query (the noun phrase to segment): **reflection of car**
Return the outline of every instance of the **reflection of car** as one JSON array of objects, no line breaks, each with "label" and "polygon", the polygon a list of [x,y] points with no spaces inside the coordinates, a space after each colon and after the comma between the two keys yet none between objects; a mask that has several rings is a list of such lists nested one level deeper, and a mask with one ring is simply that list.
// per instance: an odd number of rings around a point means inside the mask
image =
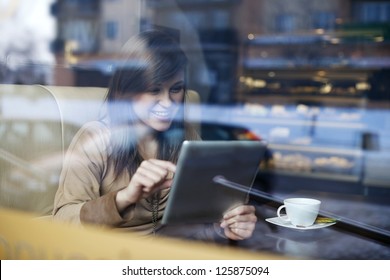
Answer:
[{"label": "reflection of car", "polygon": [[107,87],[112,76],[117,68],[124,67],[131,67],[135,64],[121,60],[109,59],[100,59],[96,60],[90,60],[81,62],[73,66],[73,70],[75,78],[75,82],[76,86],[80,86],[84,87],[86,86],[101,87]]},{"label": "reflection of car", "polygon": [[260,140],[260,137],[250,130],[244,127],[234,125],[218,123],[206,123],[201,123],[201,136],[203,140]]},{"label": "reflection of car", "polygon": [[[62,167],[63,157],[63,144],[66,148],[79,127],[70,124],[66,124],[62,127],[58,121],[50,120],[8,119],[2,119],[0,123],[0,176],[1,180],[0,189],[0,207],[10,207],[22,210],[33,212],[43,215],[51,212],[54,196],[58,186],[59,175]],[[64,131],[68,132],[65,134],[61,133]]]},{"label": "reflection of car", "polygon": [[[201,124],[201,136],[203,140],[243,140],[258,141],[262,138],[249,129],[245,127],[232,124],[218,123],[212,123],[209,122]],[[267,173],[261,172],[261,170],[267,167],[271,161],[272,157],[271,151],[267,148],[264,159],[261,163],[260,167],[260,172],[256,176],[253,187],[258,190],[263,191],[269,192],[271,188],[274,177],[271,173]]]}]

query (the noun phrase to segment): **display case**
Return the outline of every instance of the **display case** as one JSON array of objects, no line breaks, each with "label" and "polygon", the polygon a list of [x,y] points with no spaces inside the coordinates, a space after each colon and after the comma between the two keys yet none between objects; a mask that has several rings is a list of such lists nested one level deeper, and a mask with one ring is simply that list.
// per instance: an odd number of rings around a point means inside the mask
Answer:
[{"label": "display case", "polygon": [[361,179],[363,158],[361,150],[351,150],[331,148],[311,147],[306,146],[290,145],[270,144],[269,146],[272,156],[267,166],[267,171],[281,174],[298,176],[302,177],[321,178],[329,180],[333,180],[354,182],[358,183]]},{"label": "display case", "polygon": [[331,189],[350,191],[357,193],[381,193],[390,187],[390,177],[388,170],[390,158],[389,139],[385,124],[390,120],[390,114],[384,110],[377,111],[367,108],[352,107],[308,106],[300,104],[296,105],[263,105],[259,103],[245,103],[234,119],[247,127],[269,143],[270,159],[262,170],[278,180],[272,183],[275,187],[284,184],[290,187],[313,189],[317,187],[325,191]]},{"label": "display case", "polygon": [[[271,175],[276,180],[271,184],[275,187],[283,184],[292,188],[314,188],[320,185],[324,191],[330,188],[351,189],[355,192],[364,193],[371,187],[390,188],[390,178],[386,172],[390,156],[390,142],[387,131],[389,127],[390,115],[386,110],[375,110],[374,108],[388,108],[388,103],[378,103],[376,81],[376,77],[389,65],[368,57],[369,53],[362,53],[360,60],[368,63],[358,65],[347,44],[331,44],[323,34],[302,34],[302,36],[288,36],[288,34],[270,35],[252,35],[243,43],[240,63],[240,78],[238,90],[238,99],[243,106],[242,114],[238,119],[268,142],[271,156],[263,171]],[[365,47],[382,49],[382,45],[363,43]]]}]

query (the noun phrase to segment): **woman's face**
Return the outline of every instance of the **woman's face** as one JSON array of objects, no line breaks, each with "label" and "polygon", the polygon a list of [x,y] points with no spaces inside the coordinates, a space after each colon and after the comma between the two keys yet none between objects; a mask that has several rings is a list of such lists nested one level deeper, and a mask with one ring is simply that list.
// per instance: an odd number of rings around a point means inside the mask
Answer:
[{"label": "woman's face", "polygon": [[153,85],[146,91],[135,95],[132,101],[133,111],[142,123],[151,128],[158,131],[165,131],[170,127],[176,115],[183,103],[184,97],[185,82],[184,79],[184,71],[182,71],[170,80],[166,81],[165,83]]}]

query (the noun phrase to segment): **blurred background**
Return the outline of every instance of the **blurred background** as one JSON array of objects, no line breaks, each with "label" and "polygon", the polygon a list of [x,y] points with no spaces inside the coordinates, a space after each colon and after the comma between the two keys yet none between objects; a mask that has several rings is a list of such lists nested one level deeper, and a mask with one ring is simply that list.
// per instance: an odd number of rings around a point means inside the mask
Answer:
[{"label": "blurred background", "polygon": [[[263,139],[269,143],[269,153],[255,182],[255,188],[280,197],[307,194],[328,200],[327,209],[385,231],[390,232],[390,78],[390,1],[346,0],[148,0],[0,0],[0,82],[3,86],[0,96],[0,122],[1,205],[36,211],[37,202],[28,207],[16,205],[22,191],[46,193],[47,183],[55,193],[62,153],[83,121],[95,118],[98,109],[86,109],[93,101],[98,105],[119,62],[118,54],[122,46],[132,34],[151,28],[162,28],[178,36],[189,58],[188,87],[198,93],[202,113],[193,120],[200,123],[204,139]],[[44,205],[38,211],[50,214],[50,205]],[[62,134],[59,141],[50,140],[50,135]],[[16,86],[35,85],[27,90]],[[61,127],[56,127],[56,120],[61,120]],[[47,108],[57,108],[61,110],[52,112]],[[60,158],[57,164],[53,164],[53,158]],[[30,149],[26,153],[26,140]]]}]

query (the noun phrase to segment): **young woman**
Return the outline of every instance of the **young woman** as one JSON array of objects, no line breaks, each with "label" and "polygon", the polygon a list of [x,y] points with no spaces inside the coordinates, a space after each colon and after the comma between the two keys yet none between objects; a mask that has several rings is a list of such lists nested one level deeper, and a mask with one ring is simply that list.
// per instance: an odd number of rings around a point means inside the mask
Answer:
[{"label": "young woman", "polygon": [[[109,88],[106,100],[107,114],[102,120],[91,122],[83,126],[75,137],[67,152],[54,205],[53,218],[84,224],[96,224],[119,228],[124,228],[146,234],[156,232],[160,227],[160,222],[167,200],[181,145],[184,140],[200,139],[194,129],[185,123],[183,107],[186,97],[186,70],[187,60],[177,41],[170,36],[160,31],[148,31],[139,34],[128,42],[124,47],[124,52],[127,56],[125,64],[114,75]],[[248,238],[252,235],[256,220],[253,206],[243,205],[227,212],[220,224],[221,229],[227,238],[237,240]]]}]

